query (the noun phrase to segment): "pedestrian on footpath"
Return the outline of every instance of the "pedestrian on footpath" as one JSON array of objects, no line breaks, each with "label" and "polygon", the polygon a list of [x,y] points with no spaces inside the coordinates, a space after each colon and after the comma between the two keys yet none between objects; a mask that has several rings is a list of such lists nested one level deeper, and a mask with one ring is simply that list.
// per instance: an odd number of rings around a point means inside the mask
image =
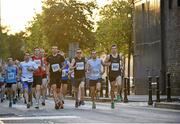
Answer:
[{"label": "pedestrian on footpath", "polygon": [[[78,106],[86,104],[84,102],[84,94],[85,78],[85,67],[86,61],[85,57],[84,57],[81,49],[79,47],[76,51],[76,57],[73,59],[72,60],[71,65],[71,69],[74,69],[74,76],[75,82],[74,87],[75,87],[74,91],[75,95],[75,108],[78,108]],[[80,91],[80,102],[78,99],[78,94]]]},{"label": "pedestrian on footpath", "polygon": [[62,99],[60,99],[62,95],[60,91],[61,86],[60,75],[62,75],[62,71],[65,67],[64,61],[65,61],[64,57],[62,55],[58,54],[58,47],[56,46],[52,46],[52,55],[48,56],[47,60],[48,64],[48,73],[49,71],[48,75],[50,82],[49,82],[51,89],[52,93],[53,91],[53,96],[55,104],[55,109],[59,109],[64,107],[63,106]]},{"label": "pedestrian on footpath", "polygon": [[[97,94],[100,89],[99,88],[99,84],[100,86],[99,82],[101,81],[99,81],[102,77],[102,76],[105,71],[104,65],[102,60],[99,58],[97,58],[96,51],[94,48],[91,52],[91,59],[87,61],[87,72],[89,76],[88,75],[89,80],[89,84],[91,93],[92,103],[92,109],[96,109],[96,105],[95,103]],[[102,72],[102,68],[103,66],[103,70]]]},{"label": "pedestrian on footpath", "polygon": [[31,57],[29,52],[26,52],[24,57],[24,61],[20,63],[21,77],[22,85],[23,83],[24,96],[27,106],[27,108],[30,108],[32,98],[30,97],[32,97],[32,93],[33,77],[33,72],[34,72],[38,69],[38,65],[35,62],[31,61]]},{"label": "pedestrian on footpath", "polygon": [[122,60],[119,54],[118,55],[117,45],[112,45],[111,48],[111,54],[107,55],[107,56],[104,62],[106,66],[107,65],[109,68],[109,72],[108,74],[111,86],[111,108],[114,109],[115,107],[114,99],[115,95],[115,87],[117,84],[117,99],[119,102],[121,98],[122,100],[122,94],[121,96],[123,86],[122,85],[122,75],[121,71],[122,67]]},{"label": "pedestrian on footpath", "polygon": [[17,84],[15,83],[17,83],[18,73],[18,68],[16,67],[14,62],[12,58],[8,58],[8,63],[6,68],[5,69],[5,79],[7,91],[7,95],[9,100],[9,107],[12,107],[12,103],[15,104],[16,102],[16,88]]}]

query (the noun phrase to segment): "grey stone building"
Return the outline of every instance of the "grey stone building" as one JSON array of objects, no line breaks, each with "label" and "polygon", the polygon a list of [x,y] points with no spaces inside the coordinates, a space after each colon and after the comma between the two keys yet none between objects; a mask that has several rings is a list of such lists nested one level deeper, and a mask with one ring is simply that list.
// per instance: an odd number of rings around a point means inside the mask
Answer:
[{"label": "grey stone building", "polygon": [[155,76],[160,76],[160,89],[162,94],[165,94],[166,90],[166,74],[167,72],[171,73],[171,79],[172,95],[180,95],[180,0],[135,0],[134,25],[134,70],[135,92],[137,94],[148,94],[148,88],[147,77],[152,76],[155,82]]}]

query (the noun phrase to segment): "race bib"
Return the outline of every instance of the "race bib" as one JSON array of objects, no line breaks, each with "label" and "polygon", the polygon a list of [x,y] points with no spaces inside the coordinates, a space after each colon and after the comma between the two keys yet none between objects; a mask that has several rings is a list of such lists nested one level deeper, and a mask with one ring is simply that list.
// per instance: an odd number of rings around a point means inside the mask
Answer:
[{"label": "race bib", "polygon": [[39,66],[37,67],[41,66],[41,60],[34,60],[34,62]]},{"label": "race bib", "polygon": [[77,62],[76,65],[76,70],[84,70],[84,62]]},{"label": "race bib", "polygon": [[112,71],[118,71],[119,69],[119,63],[112,63],[111,68]]},{"label": "race bib", "polygon": [[59,71],[60,67],[59,64],[53,64],[52,66],[51,64],[52,71],[55,72]]},{"label": "race bib", "polygon": [[66,70],[62,70],[62,77],[66,77],[67,75]]},{"label": "race bib", "polygon": [[28,77],[30,78],[26,77],[21,77],[21,79],[22,81],[33,82],[33,77]]},{"label": "race bib", "polygon": [[15,74],[13,73],[8,73],[8,75],[7,75],[9,80],[14,80],[15,78]]}]

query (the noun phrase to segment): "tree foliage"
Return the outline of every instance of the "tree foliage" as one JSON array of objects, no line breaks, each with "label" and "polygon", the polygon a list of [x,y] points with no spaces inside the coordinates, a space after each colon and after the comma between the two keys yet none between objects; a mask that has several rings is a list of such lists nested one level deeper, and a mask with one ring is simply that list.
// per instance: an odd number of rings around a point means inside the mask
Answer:
[{"label": "tree foliage", "polygon": [[45,34],[43,22],[43,14],[36,14],[36,15],[32,21],[30,23],[31,27],[30,25],[26,30],[26,46],[25,46],[27,50],[31,50],[32,51],[35,47],[39,47],[43,48],[47,50],[49,49],[49,43],[46,35]]},{"label": "tree foliage", "polygon": [[96,5],[92,2],[86,3],[82,3],[78,2],[75,0],[48,0],[44,3],[43,12],[44,15],[43,20],[43,27],[46,37],[47,35],[48,40],[51,45],[58,45],[61,49],[66,50],[68,49],[68,43],[73,42],[77,42],[79,43],[81,47],[87,47],[91,45],[91,44],[95,42],[95,37],[93,31],[92,33],[93,26],[93,22],[89,19],[92,17],[93,11],[96,7]]},{"label": "tree foliage", "polygon": [[13,35],[11,34],[10,36],[8,33],[7,27],[2,27],[2,32],[0,34],[0,58],[3,59],[7,59],[7,57],[11,57],[15,59],[22,59],[23,55],[23,51],[24,39],[23,41],[24,37],[23,38],[24,33],[23,32],[17,33]]},{"label": "tree foliage", "polygon": [[128,43],[131,39],[132,41],[132,17],[131,19],[132,13],[132,7],[130,3],[126,1],[118,0],[114,0],[112,3],[105,6],[100,10],[101,19],[98,23],[98,28],[96,32],[97,46],[102,49],[106,51],[108,51],[110,45],[115,43],[118,45],[120,52],[125,53],[126,55],[128,48]]}]

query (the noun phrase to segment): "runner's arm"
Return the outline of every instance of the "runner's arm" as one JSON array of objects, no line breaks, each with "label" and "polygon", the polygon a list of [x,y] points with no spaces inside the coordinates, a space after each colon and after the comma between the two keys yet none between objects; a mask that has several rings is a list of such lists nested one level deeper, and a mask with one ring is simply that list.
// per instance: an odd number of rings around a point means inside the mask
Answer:
[{"label": "runner's arm", "polygon": [[88,61],[87,61],[86,65],[86,69],[85,67],[87,73],[91,72],[90,71],[90,65]]},{"label": "runner's arm", "polygon": [[49,79],[50,75],[50,65],[49,62],[46,66],[46,73]]},{"label": "runner's arm", "polygon": [[103,64],[106,66],[110,66],[111,62],[109,62],[110,59],[110,55],[107,55],[105,59]]},{"label": "runner's arm", "polygon": [[120,59],[120,63],[121,67],[120,66],[121,72],[122,73],[124,73],[124,61],[121,55]]},{"label": "runner's arm", "polygon": [[74,70],[72,69],[76,68],[75,63],[75,59],[72,59],[72,61],[70,65],[70,70]]},{"label": "runner's arm", "polygon": [[105,65],[103,61],[101,59],[101,64],[103,67],[102,76],[105,72]]}]

